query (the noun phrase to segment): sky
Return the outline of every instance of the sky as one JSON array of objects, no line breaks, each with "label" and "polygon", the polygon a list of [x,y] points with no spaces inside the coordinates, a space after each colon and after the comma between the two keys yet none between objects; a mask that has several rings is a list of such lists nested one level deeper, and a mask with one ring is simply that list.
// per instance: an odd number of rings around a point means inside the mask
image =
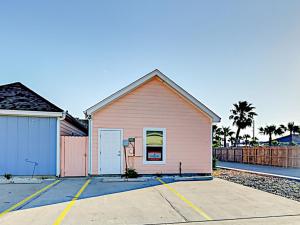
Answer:
[{"label": "sky", "polygon": [[228,118],[233,104],[241,100],[246,100],[254,105],[258,114],[256,121],[256,127],[274,124],[285,124],[290,121],[300,122],[300,1],[257,0],[239,1],[192,0],[113,1],[95,1],[57,0],[17,1],[0,1],[0,84],[4,84],[19,81],[76,117],[84,117],[83,111],[96,103],[151,71],[157,68],[215,112],[222,118],[221,126],[228,126],[232,124]]}]

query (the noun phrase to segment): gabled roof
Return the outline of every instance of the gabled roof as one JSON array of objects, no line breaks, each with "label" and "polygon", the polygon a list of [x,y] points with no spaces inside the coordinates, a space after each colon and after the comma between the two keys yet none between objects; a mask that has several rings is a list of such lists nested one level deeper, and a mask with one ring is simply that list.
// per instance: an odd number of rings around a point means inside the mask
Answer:
[{"label": "gabled roof", "polygon": [[220,122],[221,118],[207,107],[191,95],[178,85],[161,72],[157,69],[147,74],[141,78],[122,89],[101,101],[88,109],[84,112],[87,116],[88,116],[111,103],[139,87],[151,79],[156,76],[158,77],[167,84],[174,89],[182,96],[211,118],[213,122]]},{"label": "gabled roof", "polygon": [[63,110],[39,95],[21,83],[20,82],[12,83],[0,86],[0,109],[5,110],[16,110],[29,111],[52,112],[63,112]]}]

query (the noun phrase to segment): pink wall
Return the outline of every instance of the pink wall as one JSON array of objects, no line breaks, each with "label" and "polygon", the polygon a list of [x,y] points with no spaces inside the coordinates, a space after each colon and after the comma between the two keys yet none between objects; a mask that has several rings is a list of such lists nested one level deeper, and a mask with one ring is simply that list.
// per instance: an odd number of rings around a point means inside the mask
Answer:
[{"label": "pink wall", "polygon": [[[181,97],[175,91],[165,84],[157,77],[155,77],[147,83],[102,109],[96,112],[92,116],[92,174],[98,174],[98,128],[120,128],[124,129],[124,139],[132,136],[137,137],[136,142],[136,157],[130,157],[130,166],[134,166],[140,174],[171,173],[178,173],[179,169],[179,162],[182,161],[182,173],[211,173],[211,127],[212,123],[210,118],[186,100]],[[167,142],[167,156],[165,165],[143,165],[143,128],[148,127],[166,128]]]},{"label": "pink wall", "polygon": [[88,160],[87,156],[88,150],[88,137],[84,136],[61,136],[61,176],[63,177],[72,176],[70,177],[77,176],[87,176],[88,174]]}]

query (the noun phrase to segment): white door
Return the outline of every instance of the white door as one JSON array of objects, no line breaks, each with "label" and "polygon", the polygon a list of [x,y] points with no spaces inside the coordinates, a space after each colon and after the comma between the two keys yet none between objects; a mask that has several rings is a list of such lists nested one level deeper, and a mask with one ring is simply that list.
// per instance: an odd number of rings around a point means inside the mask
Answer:
[{"label": "white door", "polygon": [[99,162],[100,174],[121,174],[121,162],[122,134],[122,130],[116,129],[100,129],[99,132],[99,140],[100,138],[99,145],[99,152],[100,158]]}]

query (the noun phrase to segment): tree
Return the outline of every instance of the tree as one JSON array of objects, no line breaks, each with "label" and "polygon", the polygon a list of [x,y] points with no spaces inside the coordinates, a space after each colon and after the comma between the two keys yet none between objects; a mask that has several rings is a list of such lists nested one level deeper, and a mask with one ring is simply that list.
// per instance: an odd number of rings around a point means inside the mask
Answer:
[{"label": "tree", "polygon": [[300,126],[296,126],[295,133],[296,135],[296,133],[300,134]]},{"label": "tree", "polygon": [[220,129],[217,125],[213,125],[212,128],[212,138],[213,146],[214,148],[219,147],[221,147],[221,127]]},{"label": "tree", "polygon": [[237,146],[237,142],[238,143],[241,130],[246,129],[244,128],[251,127],[252,125],[254,116],[256,116],[258,115],[254,112],[255,108],[256,107],[253,107],[251,103],[249,103],[246,101],[239,101],[238,103],[233,105],[234,107],[231,111],[232,114],[230,115],[229,119],[232,120],[233,120],[233,125],[237,127],[236,135],[235,146]]},{"label": "tree", "polygon": [[228,140],[230,142],[231,146],[233,146],[235,142],[235,137],[231,136],[230,136]]},{"label": "tree", "polygon": [[252,137],[248,134],[244,134],[246,135],[243,135],[244,142],[247,147],[250,143],[249,139]]},{"label": "tree", "polygon": [[260,140],[256,137],[253,138],[252,136],[250,143],[251,146],[257,146],[259,145],[258,141]]},{"label": "tree", "polygon": [[230,127],[222,127],[221,131],[220,132],[220,133],[223,137],[223,144],[225,148],[227,145],[227,137],[229,137],[233,135],[234,133],[235,132],[231,131]]},{"label": "tree", "polygon": [[259,129],[260,133],[266,135],[270,136],[269,137],[269,146],[273,145],[272,144],[272,136],[275,135],[282,135],[284,132],[283,128],[280,126],[281,127],[277,127],[274,125],[269,125],[271,126],[261,127]]},{"label": "tree", "polygon": [[293,122],[289,122],[286,129],[288,132],[289,130],[290,136],[293,134],[299,133],[299,131],[300,127],[294,124],[296,123]]},{"label": "tree", "polygon": [[[296,135],[294,134],[299,133],[300,135],[300,126],[295,125],[295,123],[293,122],[289,122],[287,126],[287,127],[283,125],[280,125],[280,126],[284,132],[289,131],[289,135],[292,136],[293,134]],[[292,144],[292,140],[293,140],[291,137],[290,144]]]}]

